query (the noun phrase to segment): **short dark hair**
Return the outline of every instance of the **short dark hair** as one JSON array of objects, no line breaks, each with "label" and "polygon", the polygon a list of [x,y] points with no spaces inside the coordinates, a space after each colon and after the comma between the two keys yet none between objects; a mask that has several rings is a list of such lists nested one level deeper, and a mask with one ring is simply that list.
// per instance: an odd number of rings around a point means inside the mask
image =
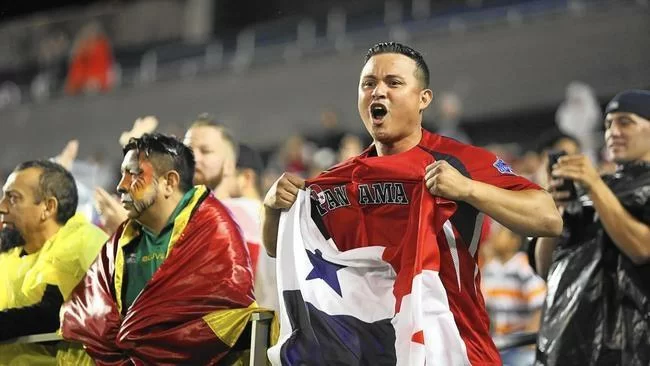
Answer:
[{"label": "short dark hair", "polygon": [[124,156],[129,150],[135,150],[138,152],[143,152],[152,164],[157,174],[160,175],[170,170],[175,170],[180,176],[179,188],[184,193],[190,190],[193,186],[193,179],[195,167],[195,162],[192,150],[186,146],[180,141],[174,137],[158,133],[144,134],[139,138],[131,138],[123,149]]},{"label": "short dark hair", "polygon": [[59,164],[48,160],[34,160],[21,163],[13,170],[17,172],[32,168],[36,168],[40,170],[39,182],[38,189],[35,193],[35,203],[40,203],[44,200],[50,197],[54,197],[58,203],[58,207],[56,215],[56,222],[63,225],[76,213],[78,202],[78,193],[74,178],[69,171]]},{"label": "short dark hair", "polygon": [[226,127],[223,123],[218,122],[214,117],[207,113],[202,113],[197,116],[191,124],[189,128],[200,127],[211,127],[216,129],[220,131],[225,141],[230,144],[236,158],[239,153],[239,145],[230,129]]},{"label": "short dark hair", "polygon": [[365,56],[364,65],[374,56],[379,54],[392,53],[400,54],[410,58],[416,63],[416,72],[415,74],[422,84],[423,88],[429,88],[430,76],[429,69],[421,53],[410,47],[396,42],[381,42],[383,43],[378,43],[369,49]]}]

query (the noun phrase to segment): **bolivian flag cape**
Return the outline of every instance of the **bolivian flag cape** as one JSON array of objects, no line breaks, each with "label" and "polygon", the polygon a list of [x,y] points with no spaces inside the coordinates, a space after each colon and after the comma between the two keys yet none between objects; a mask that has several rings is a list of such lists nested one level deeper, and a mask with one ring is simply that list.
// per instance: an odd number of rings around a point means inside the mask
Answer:
[{"label": "bolivian flag cape", "polygon": [[249,321],[251,314],[259,310],[254,300],[250,258],[238,227],[224,206],[204,187],[199,187],[189,203],[175,219],[166,258],[131,306],[123,308],[123,287],[126,282],[124,270],[125,261],[123,247],[139,238],[140,228],[135,221],[126,221],[112,237],[62,310],[62,334],[65,339],[81,342],[97,365],[153,365],[176,364],[208,365],[215,364],[225,356],[236,342]]}]

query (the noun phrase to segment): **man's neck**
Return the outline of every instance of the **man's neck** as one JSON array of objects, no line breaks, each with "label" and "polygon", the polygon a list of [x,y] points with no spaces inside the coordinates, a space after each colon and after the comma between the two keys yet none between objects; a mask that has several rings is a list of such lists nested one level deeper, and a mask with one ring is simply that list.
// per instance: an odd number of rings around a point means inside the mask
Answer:
[{"label": "man's neck", "polygon": [[217,199],[222,200],[231,198],[229,193],[225,184],[220,184],[218,185],[212,189],[214,195]]},{"label": "man's neck", "polygon": [[249,189],[245,189],[242,193],[242,197],[257,201],[261,201],[261,197],[257,190],[253,188]]},{"label": "man's neck", "polygon": [[416,146],[420,141],[422,137],[422,130],[418,128],[417,132],[410,135],[398,141],[389,144],[385,144],[375,140],[375,146],[378,156],[382,156],[393,155],[405,152]]},{"label": "man's neck", "polygon": [[40,229],[27,233],[23,235],[25,242],[24,249],[26,253],[31,254],[38,252],[49,239],[56,234],[61,227],[62,226],[53,221],[47,221],[42,224]]},{"label": "man's neck", "polygon": [[650,162],[650,151],[647,152],[647,153],[642,156],[640,160],[644,161],[645,162]]},{"label": "man's neck", "polygon": [[159,235],[168,222],[173,212],[180,202],[183,196],[181,192],[176,192],[170,197],[164,200],[160,200],[154,205],[148,208],[137,220],[143,226],[156,235]]}]

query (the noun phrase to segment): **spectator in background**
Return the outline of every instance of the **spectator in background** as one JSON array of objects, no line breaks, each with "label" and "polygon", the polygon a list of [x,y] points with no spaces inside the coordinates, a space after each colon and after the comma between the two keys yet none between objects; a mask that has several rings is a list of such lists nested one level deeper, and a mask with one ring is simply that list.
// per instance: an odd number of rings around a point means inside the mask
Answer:
[{"label": "spectator in background", "polygon": [[[54,332],[59,328],[59,310],[63,301],[68,298],[98,254],[107,237],[102,231],[88,222],[82,214],[75,214],[78,198],[74,180],[71,174],[60,165],[49,161],[29,161],[19,165],[7,179],[0,202],[0,218],[3,227],[0,239],[0,340],[31,334]],[[40,362],[56,362],[43,346],[7,345],[0,347],[0,365],[33,364]]]},{"label": "spectator in background", "polygon": [[[650,306],[650,264],[650,91],[629,90],[616,95],[606,107],[605,128],[606,145],[619,169],[614,175],[601,177],[588,156],[578,154],[560,157],[557,164],[553,165],[549,186],[557,205],[563,213],[564,223],[563,234],[558,238],[538,238],[535,253],[537,272],[547,278],[548,290],[537,346],[537,363],[545,365],[650,365],[650,321],[648,317]],[[578,184],[578,197],[572,200],[567,192],[559,190],[565,178]]]},{"label": "spectator in background", "polygon": [[338,150],[337,162],[342,162],[359,155],[363,151],[364,147],[362,139],[358,136],[354,134],[346,133],[342,138]]},{"label": "spectator in background", "polygon": [[548,153],[552,151],[563,151],[570,155],[578,154],[582,150],[579,140],[569,134],[563,132],[557,128],[552,128],[541,135],[537,142],[535,150],[539,158],[539,165],[533,180],[537,183],[543,186],[547,184],[548,180]]},{"label": "spectator in background", "polygon": [[452,138],[464,143],[471,143],[471,140],[467,134],[460,127],[462,111],[462,103],[459,97],[455,93],[447,92],[441,95],[439,101],[438,117],[435,124],[437,126],[436,133],[440,135]]},{"label": "spectator in background", "polygon": [[48,98],[53,90],[60,88],[59,82],[64,74],[65,70],[63,63],[70,48],[70,43],[69,38],[64,31],[55,28],[45,27],[43,36],[37,45],[36,53],[39,68],[38,75],[32,80],[31,89],[32,96],[37,100],[44,100]]},{"label": "spectator in background", "polygon": [[242,229],[251,257],[255,282],[255,294],[256,300],[260,306],[272,309],[279,310],[275,269],[275,259],[270,257],[261,247],[261,213],[262,207],[261,194],[261,181],[264,170],[264,165],[261,157],[257,151],[245,144],[239,144],[235,184],[231,187],[230,198],[223,200],[224,205],[229,208],[235,220]]},{"label": "spectator in background", "polygon": [[[216,196],[231,212],[235,220],[242,229],[251,258],[254,278],[256,282],[256,298],[260,297],[260,305],[277,309],[277,296],[275,292],[275,267],[266,253],[260,254],[261,237],[260,230],[261,194],[260,189],[262,174],[264,167],[260,156],[256,151],[245,145],[239,146],[230,132],[225,126],[215,121],[208,114],[201,114],[191,125],[185,135],[184,143],[194,151],[197,166],[194,178],[194,184],[204,184],[211,188]],[[262,268],[258,268],[261,259]]]},{"label": "spectator in background", "polygon": [[309,162],[309,171],[307,174],[308,177],[315,177],[325,170],[337,163],[337,156],[335,152],[329,148],[321,148],[314,152]]},{"label": "spectator in background", "polygon": [[[545,285],[543,280],[537,276],[529,264],[528,257],[521,249],[525,239],[502,226],[495,223],[487,245],[491,251],[490,257],[482,269],[482,290],[485,297],[485,303],[491,322],[491,331],[493,335],[500,336],[523,332],[535,332],[539,329],[541,310],[545,295]],[[517,349],[501,352],[503,366],[519,366],[532,365],[535,358],[534,347],[524,349]]]},{"label": "spectator in background", "polygon": [[96,199],[93,191],[95,187],[102,190],[111,183],[111,173],[110,168],[98,161],[97,162],[81,160],[77,159],[79,144],[78,140],[70,140],[66,145],[59,155],[53,158],[54,161],[60,164],[69,171],[74,177],[78,192],[79,200],[77,211],[83,214],[92,223],[102,227],[102,223],[96,209]]},{"label": "spectator in background", "polygon": [[83,93],[106,92],[112,88],[114,79],[113,71],[114,63],[111,44],[108,38],[101,28],[101,25],[97,22],[91,22],[83,27],[79,32],[75,39],[71,53],[69,68],[65,88],[66,93],[72,95]]},{"label": "spectator in background", "polygon": [[237,144],[229,130],[222,124],[217,122],[207,114],[201,114],[193,121],[184,138],[184,144],[192,149],[196,162],[196,167],[194,179],[194,184],[203,184],[212,190],[217,198],[221,200],[230,197],[235,181],[236,172]]},{"label": "spectator in background", "polygon": [[598,130],[602,120],[602,116],[599,104],[592,88],[587,84],[580,82],[572,82],[567,86],[565,99],[560,105],[556,113],[556,123],[559,129],[564,133],[575,137],[581,146],[584,153],[592,159],[592,161],[597,162],[598,156],[597,152],[601,146],[602,136]]},{"label": "spectator in background", "polygon": [[304,177],[309,174],[309,163],[308,158],[311,154],[312,149],[302,135],[291,135],[285,142],[280,149],[271,159],[268,167],[274,171],[284,171]]},{"label": "spectator in background", "polygon": [[318,136],[312,139],[319,148],[327,148],[332,151],[336,151],[344,134],[341,130],[340,127],[337,113],[332,110],[324,110],[321,114],[320,122],[322,129],[319,131]]}]

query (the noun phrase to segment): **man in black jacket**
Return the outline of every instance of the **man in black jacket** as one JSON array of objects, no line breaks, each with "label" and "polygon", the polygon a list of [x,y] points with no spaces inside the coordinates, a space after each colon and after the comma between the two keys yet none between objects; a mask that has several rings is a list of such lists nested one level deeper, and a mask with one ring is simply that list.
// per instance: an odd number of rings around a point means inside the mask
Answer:
[{"label": "man in black jacket", "polygon": [[[547,276],[548,290],[537,347],[537,363],[547,365],[650,365],[650,286],[650,209],[650,91],[630,90],[619,94],[607,105],[605,121],[605,138],[608,150],[619,168],[614,175],[602,177],[585,155],[562,156],[552,168],[550,187],[556,201],[564,215],[564,231],[560,238],[540,238],[535,249],[536,268],[542,276]],[[568,193],[557,190],[565,179],[573,180],[579,188],[579,198],[571,202],[566,201]]]}]

